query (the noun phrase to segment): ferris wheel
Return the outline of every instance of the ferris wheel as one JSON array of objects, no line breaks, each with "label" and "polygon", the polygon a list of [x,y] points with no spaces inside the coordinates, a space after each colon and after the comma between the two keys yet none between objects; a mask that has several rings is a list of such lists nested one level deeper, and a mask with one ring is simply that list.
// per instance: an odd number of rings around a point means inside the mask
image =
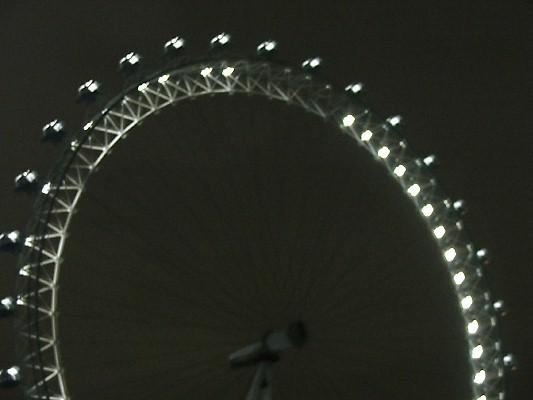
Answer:
[{"label": "ferris wheel", "polygon": [[[65,150],[51,173],[45,179],[29,168],[15,178],[15,190],[36,193],[34,215],[25,231],[5,232],[0,238],[0,248],[19,253],[19,277],[15,294],[2,299],[0,310],[3,316],[14,315],[19,336],[18,348],[20,364],[6,367],[0,373],[1,384],[7,387],[21,384],[28,399],[77,400],[71,392],[60,323],[65,307],[60,292],[65,261],[71,227],[92,175],[105,165],[113,150],[144,122],[161,118],[159,112],[173,106],[181,106],[194,99],[217,98],[227,99],[229,95],[276,100],[325,122],[362,149],[389,179],[396,183],[395,190],[410,201],[412,217],[424,222],[427,235],[440,256],[438,262],[445,267],[455,294],[467,345],[471,400],[503,400],[505,371],[514,364],[512,356],[503,352],[498,332],[498,316],[504,312],[504,302],[492,298],[485,283],[483,269],[488,260],[488,250],[475,247],[467,236],[461,219],[465,211],[464,200],[450,200],[438,185],[433,171],[437,164],[436,156],[417,157],[400,134],[402,122],[400,115],[381,119],[361,101],[363,83],[353,83],[340,90],[323,80],[318,73],[322,60],[318,57],[306,59],[297,69],[276,60],[277,43],[271,39],[258,45],[255,57],[244,57],[231,53],[231,35],[222,32],[211,40],[209,56],[197,59],[184,55],[185,39],[176,36],[164,44],[166,64],[147,74],[138,72],[144,58],[132,51],[119,60],[119,69],[130,78],[130,84],[84,122],[80,131],[65,144]],[[246,372],[245,400],[276,399],[276,374],[283,357],[291,351],[305,351],[316,337],[307,320],[299,316],[279,326],[272,326],[254,339],[226,352],[223,367],[228,374]],[[67,136],[66,123],[55,118],[42,128],[43,141],[62,142]],[[78,88],[78,101],[93,104],[101,92],[101,84],[92,78]],[[297,301],[306,301],[312,289],[307,290]]]}]

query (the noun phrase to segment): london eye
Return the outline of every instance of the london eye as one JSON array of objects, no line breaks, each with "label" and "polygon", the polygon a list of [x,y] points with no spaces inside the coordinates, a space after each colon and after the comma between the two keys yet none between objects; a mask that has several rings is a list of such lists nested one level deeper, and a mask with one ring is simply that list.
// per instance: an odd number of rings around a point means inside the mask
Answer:
[{"label": "london eye", "polygon": [[[57,400],[92,398],[140,398],[207,399],[428,398],[413,387],[413,375],[435,387],[431,398],[503,399],[505,371],[513,359],[502,350],[497,321],[504,303],[492,297],[483,276],[489,252],[473,244],[464,226],[465,201],[448,197],[434,176],[438,161],[434,154],[420,156],[412,151],[400,116],[383,117],[365,103],[363,83],[332,84],[320,74],[321,57],[311,57],[294,66],[276,59],[277,41],[260,42],[253,56],[234,54],[229,33],[214,36],[205,57],[187,56],[185,39],[177,36],[164,43],[165,63],[145,72],[140,67],[144,57],[131,50],[119,62],[119,70],[128,77],[124,89],[110,99],[99,100],[102,84],[93,78],[78,87],[78,100],[91,106],[78,132],[72,132],[59,117],[44,124],[41,139],[65,146],[59,161],[47,176],[28,168],[15,177],[15,189],[35,196],[34,214],[25,230],[5,232],[0,238],[2,249],[19,253],[17,293],[2,300],[2,314],[15,316],[20,363],[3,369],[0,376],[5,386],[22,385],[27,398]],[[439,390],[439,380],[453,368],[456,391]],[[453,349],[456,355],[449,366],[438,355]],[[395,382],[394,393],[379,384],[385,377]],[[429,335],[434,346],[418,346]],[[84,379],[89,373],[99,379]]]}]

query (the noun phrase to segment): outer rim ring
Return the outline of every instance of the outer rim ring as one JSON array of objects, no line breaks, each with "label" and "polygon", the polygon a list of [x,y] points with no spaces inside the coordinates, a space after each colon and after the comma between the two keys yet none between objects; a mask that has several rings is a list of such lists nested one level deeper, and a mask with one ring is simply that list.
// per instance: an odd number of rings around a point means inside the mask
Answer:
[{"label": "outer rim ring", "polygon": [[20,309],[17,330],[22,333],[19,348],[27,398],[59,400],[70,400],[61,361],[57,323],[57,287],[64,248],[71,219],[88,179],[115,144],[140,122],[155,112],[171,104],[203,95],[241,93],[261,95],[296,105],[333,123],[367,149],[391,174],[410,198],[429,228],[447,266],[464,320],[471,367],[472,396],[474,400],[500,400],[504,398],[503,387],[504,367],[495,314],[474,250],[464,231],[462,223],[453,212],[451,203],[439,188],[434,177],[410,150],[391,125],[376,117],[355,99],[344,92],[337,91],[308,74],[293,71],[287,67],[270,62],[220,58],[215,60],[195,62],[152,74],[139,85],[135,85],[123,91],[83,127],[55,167],[36,202],[34,214],[19,262],[18,296],[17,303]]}]

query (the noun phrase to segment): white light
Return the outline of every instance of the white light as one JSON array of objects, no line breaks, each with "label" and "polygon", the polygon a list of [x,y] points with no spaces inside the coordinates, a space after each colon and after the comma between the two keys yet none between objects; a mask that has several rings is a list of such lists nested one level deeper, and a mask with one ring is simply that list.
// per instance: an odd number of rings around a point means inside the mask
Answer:
[{"label": "white light", "polygon": [[436,227],[433,231],[435,237],[439,239],[440,239],[445,235],[446,231],[444,227],[445,226],[439,225],[441,226]]},{"label": "white light", "polygon": [[479,329],[479,325],[477,320],[472,320],[472,321],[468,323],[467,328],[469,334],[473,334],[477,333],[478,329]]},{"label": "white light", "polygon": [[16,304],[19,305],[26,305],[26,303],[24,299],[20,297],[17,297]]},{"label": "white light", "polygon": [[274,50],[276,48],[277,44],[275,41],[270,41],[266,42],[264,48],[266,49],[264,50],[270,51]]},{"label": "white light", "polygon": [[487,400],[486,396],[484,395],[481,396],[476,399],[477,400]]},{"label": "white light", "polygon": [[87,131],[88,130],[92,128],[93,127],[93,123],[94,122],[90,121],[84,125],[83,130]]},{"label": "white light", "polygon": [[395,126],[401,123],[402,117],[400,115],[396,115],[396,116],[391,117],[386,120],[391,124],[389,125]]},{"label": "white light", "polygon": [[401,165],[396,166],[393,172],[396,176],[401,177],[405,174],[406,170],[406,168],[405,166],[400,164]]},{"label": "white light", "polygon": [[134,65],[140,62],[140,56],[137,54],[133,52],[130,52],[120,60],[120,64],[121,63],[129,62],[130,65]]},{"label": "white light", "polygon": [[230,41],[231,37],[229,34],[225,33],[221,33],[213,38],[211,41],[211,45],[214,45],[218,43],[222,45],[224,45],[228,43]]},{"label": "white light", "polygon": [[485,380],[486,376],[486,374],[484,370],[481,370],[475,374],[474,379],[474,383],[478,384],[482,384]]},{"label": "white light", "polygon": [[167,82],[170,76],[171,75],[166,74],[164,75],[163,75],[158,78],[158,82],[162,84],[163,83]]},{"label": "white light", "polygon": [[483,346],[481,345],[476,345],[472,350],[472,351],[471,355],[473,359],[480,359],[483,353]]},{"label": "white light", "polygon": [[469,295],[465,297],[461,300],[461,307],[465,310],[469,309],[472,305],[473,304],[473,300],[471,296]]},{"label": "white light", "polygon": [[203,77],[206,77],[210,75],[213,69],[212,67],[206,67],[202,69],[200,73]]},{"label": "white light", "polygon": [[305,60],[302,64],[302,68],[307,69],[305,70],[313,69],[319,67],[322,62],[322,59],[319,57],[316,57]]},{"label": "white light", "polygon": [[384,146],[378,150],[377,154],[380,158],[384,159],[388,157],[390,153],[390,149],[388,147]]},{"label": "white light", "polygon": [[33,247],[34,241],[34,236],[28,236],[27,238],[26,236],[25,243],[24,241],[25,246],[29,247]]},{"label": "white light", "polygon": [[29,266],[27,265],[25,266],[23,266],[19,271],[19,275],[24,276],[30,276],[29,270]]},{"label": "white light", "polygon": [[20,371],[18,367],[11,367],[7,369],[7,373],[13,378],[16,379]]},{"label": "white light", "polygon": [[51,183],[49,182],[45,184],[44,184],[41,190],[41,193],[44,194],[49,194],[49,193],[51,189]]},{"label": "white light", "polygon": [[175,37],[165,43],[164,47],[167,48],[173,47],[176,51],[177,50],[181,48],[185,45],[185,41],[183,38],[177,37]]},{"label": "white light", "polygon": [[227,67],[223,69],[222,74],[224,77],[228,77],[234,72],[235,68],[231,67]]},{"label": "white light", "polygon": [[10,241],[14,243],[17,242],[20,236],[20,233],[17,231],[13,231],[9,233],[8,232],[7,236]]},{"label": "white light", "polygon": [[464,273],[464,272],[461,271],[457,273],[453,276],[453,279],[456,285],[460,285],[465,281],[466,277]]},{"label": "white light", "polygon": [[428,203],[429,204],[424,205],[421,210],[423,215],[427,217],[431,216],[434,210],[433,206],[432,205]]},{"label": "white light", "polygon": [[362,91],[364,87],[364,84],[360,82],[358,83],[356,83],[348,85],[345,89],[347,91],[351,93],[356,94]]},{"label": "white light", "polygon": [[98,89],[99,85],[96,81],[92,80],[88,82],[87,89],[91,92],[96,92]]},{"label": "white light", "polygon": [[21,174],[18,176],[22,176],[27,179],[25,180],[29,183],[32,183],[36,181],[37,177],[37,176],[35,172],[36,171],[29,170],[25,171]]},{"label": "white light", "polygon": [[0,301],[3,306],[7,308],[10,308],[13,304],[12,298],[8,297],[7,297],[5,298],[4,298]]},{"label": "white light", "polygon": [[145,83],[140,84],[137,89],[142,92],[146,90],[147,89],[149,84],[147,83],[149,82],[145,82]]},{"label": "white light", "polygon": [[345,128],[346,127],[352,126],[355,121],[355,117],[351,114],[346,114],[348,115],[344,116],[342,121]]},{"label": "white light", "polygon": [[317,57],[310,59],[307,63],[311,68],[315,68],[319,66],[320,65],[322,60],[318,57]]},{"label": "white light", "polygon": [[447,261],[450,262],[454,260],[456,256],[456,250],[452,247],[453,248],[449,248],[444,252],[444,256]]},{"label": "white light", "polygon": [[260,53],[266,51],[266,52],[270,52],[276,49],[278,43],[272,40],[270,40],[262,43],[257,47],[257,51]]},{"label": "white light", "polygon": [[421,189],[419,185],[417,184],[412,184],[407,190],[407,191],[411,196],[415,197],[419,194]]},{"label": "white light", "polygon": [[361,135],[361,140],[364,141],[369,141],[372,137],[373,134],[372,131],[368,130],[365,130]]}]

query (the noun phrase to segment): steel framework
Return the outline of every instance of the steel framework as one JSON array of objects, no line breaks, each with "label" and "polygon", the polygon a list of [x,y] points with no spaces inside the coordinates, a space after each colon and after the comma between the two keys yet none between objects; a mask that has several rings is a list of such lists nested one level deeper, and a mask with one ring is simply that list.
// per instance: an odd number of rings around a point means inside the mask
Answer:
[{"label": "steel framework", "polygon": [[114,146],[144,119],[174,103],[206,95],[237,93],[262,96],[296,106],[332,123],[366,149],[391,175],[410,199],[427,226],[441,252],[457,295],[458,305],[464,317],[464,328],[470,351],[472,394],[473,400],[494,400],[503,398],[504,363],[497,332],[497,319],[493,303],[484,283],[480,258],[464,231],[460,216],[449,199],[440,190],[433,175],[424,161],[414,155],[394,127],[396,121],[386,121],[376,116],[364,106],[348,91],[338,90],[320,81],[310,73],[268,61],[239,58],[220,58],[211,60],[191,61],[157,73],[123,91],[83,126],[41,189],[20,258],[17,303],[19,308],[17,328],[22,334],[19,350],[27,398],[33,399],[70,400],[61,360],[57,293],[63,255],[72,218],[87,181]]}]

